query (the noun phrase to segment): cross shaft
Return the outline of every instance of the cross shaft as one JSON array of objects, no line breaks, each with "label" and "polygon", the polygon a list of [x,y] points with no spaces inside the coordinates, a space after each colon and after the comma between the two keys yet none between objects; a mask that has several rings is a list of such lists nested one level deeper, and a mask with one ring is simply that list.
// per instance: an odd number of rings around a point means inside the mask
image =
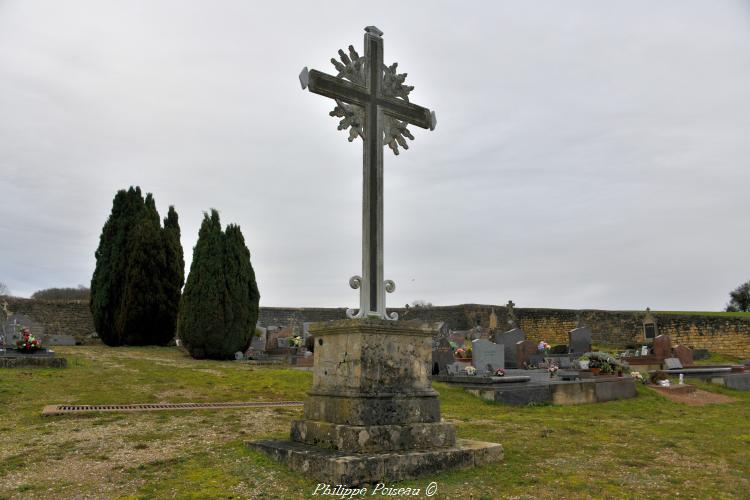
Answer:
[{"label": "cross shaft", "polygon": [[[385,293],[395,290],[394,281],[384,280],[383,267],[383,177],[384,115],[396,120],[424,128],[434,129],[436,121],[434,111],[385,94],[383,89],[384,75],[382,32],[374,27],[368,27],[364,36],[364,61],[363,84],[352,82],[317,71],[304,68],[300,76],[301,86],[311,92],[362,108],[364,112],[364,120],[359,126],[359,134],[350,135],[350,140],[361,134],[364,140],[363,153],[362,275],[352,277],[349,282],[353,289],[360,288],[360,311],[347,310],[347,315],[352,318],[374,317],[394,320],[398,318],[396,313],[387,314],[385,308]],[[351,62],[345,55],[342,60]]]}]

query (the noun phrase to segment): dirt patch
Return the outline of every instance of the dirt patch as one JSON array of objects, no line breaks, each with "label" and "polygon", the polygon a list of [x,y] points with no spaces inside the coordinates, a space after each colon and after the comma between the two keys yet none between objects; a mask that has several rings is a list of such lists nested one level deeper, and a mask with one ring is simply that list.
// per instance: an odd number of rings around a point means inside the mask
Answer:
[{"label": "dirt patch", "polygon": [[716,404],[736,402],[738,399],[728,396],[698,389],[695,392],[678,394],[679,393],[669,393],[652,388],[655,391],[672,401],[687,404],[693,406],[698,406],[710,404]]}]

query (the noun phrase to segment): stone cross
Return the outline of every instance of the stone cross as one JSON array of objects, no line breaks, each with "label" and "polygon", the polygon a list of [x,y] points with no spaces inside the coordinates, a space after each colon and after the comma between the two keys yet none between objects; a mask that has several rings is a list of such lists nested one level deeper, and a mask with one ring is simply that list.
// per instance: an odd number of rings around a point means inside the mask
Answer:
[{"label": "stone cross", "polygon": [[371,317],[396,320],[399,315],[385,312],[385,293],[395,291],[395,282],[384,279],[383,266],[383,148],[386,143],[395,154],[399,154],[399,146],[408,150],[407,138],[413,140],[413,136],[406,127],[409,123],[433,131],[436,124],[435,112],[426,108],[410,103],[408,95],[414,87],[402,85],[407,75],[397,73],[397,63],[386,67],[383,62],[383,32],[373,26],[367,26],[364,37],[364,55],[360,56],[353,47],[349,45],[349,55],[339,50],[340,61],[330,59],[338,73],[336,77],[305,67],[299,75],[302,88],[335,100],[337,106],[328,114],[341,118],[338,130],[349,130],[349,142],[361,136],[363,141],[362,275],[353,276],[349,281],[351,288],[360,289],[360,310],[346,310],[349,318]]},{"label": "stone cross", "polygon": [[512,300],[509,300],[506,306],[508,319],[507,322],[509,325],[514,327],[517,326],[516,323],[516,319],[514,307],[515,305]]}]

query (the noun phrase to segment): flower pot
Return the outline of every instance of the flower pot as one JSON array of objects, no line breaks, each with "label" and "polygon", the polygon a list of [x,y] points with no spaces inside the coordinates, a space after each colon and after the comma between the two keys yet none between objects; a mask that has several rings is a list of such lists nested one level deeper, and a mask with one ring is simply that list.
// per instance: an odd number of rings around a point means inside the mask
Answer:
[{"label": "flower pot", "polygon": [[579,360],[578,362],[581,369],[584,370],[588,370],[589,368],[589,360]]},{"label": "flower pot", "polygon": [[601,370],[601,368],[597,367],[593,367],[592,366],[591,371],[593,374],[594,375],[599,375]]}]

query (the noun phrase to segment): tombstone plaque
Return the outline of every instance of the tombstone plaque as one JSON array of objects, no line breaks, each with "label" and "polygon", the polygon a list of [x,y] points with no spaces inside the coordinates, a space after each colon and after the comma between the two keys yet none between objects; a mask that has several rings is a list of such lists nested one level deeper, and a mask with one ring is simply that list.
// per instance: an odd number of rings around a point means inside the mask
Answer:
[{"label": "tombstone plaque", "polygon": [[569,337],[569,353],[575,357],[579,357],[587,352],[591,352],[592,346],[592,333],[590,327],[578,327],[570,331],[568,335]]},{"label": "tombstone plaque", "polygon": [[532,362],[532,357],[538,356],[538,352],[537,343],[533,341],[529,340],[525,340],[517,342],[516,347],[516,359],[517,367],[522,368],[524,365],[524,363],[528,364]]},{"label": "tombstone plaque", "polygon": [[516,344],[521,341],[525,340],[525,333],[519,328],[514,328],[510,330],[502,333],[495,334],[494,341],[497,344],[504,346],[504,354],[505,366],[509,368],[516,368],[520,366],[516,360]]},{"label": "tombstone plaque", "polygon": [[472,342],[472,364],[477,370],[478,374],[494,374],[494,371],[499,368],[504,368],[504,346],[496,344],[484,339],[479,339]]},{"label": "tombstone plaque", "polygon": [[683,367],[688,367],[693,365],[694,361],[693,350],[686,346],[682,345],[677,345],[672,351],[674,356],[679,359]]},{"label": "tombstone plaque", "polygon": [[653,340],[653,349],[654,355],[657,359],[662,360],[668,357],[672,357],[671,340],[668,335],[663,334],[656,336]]}]

